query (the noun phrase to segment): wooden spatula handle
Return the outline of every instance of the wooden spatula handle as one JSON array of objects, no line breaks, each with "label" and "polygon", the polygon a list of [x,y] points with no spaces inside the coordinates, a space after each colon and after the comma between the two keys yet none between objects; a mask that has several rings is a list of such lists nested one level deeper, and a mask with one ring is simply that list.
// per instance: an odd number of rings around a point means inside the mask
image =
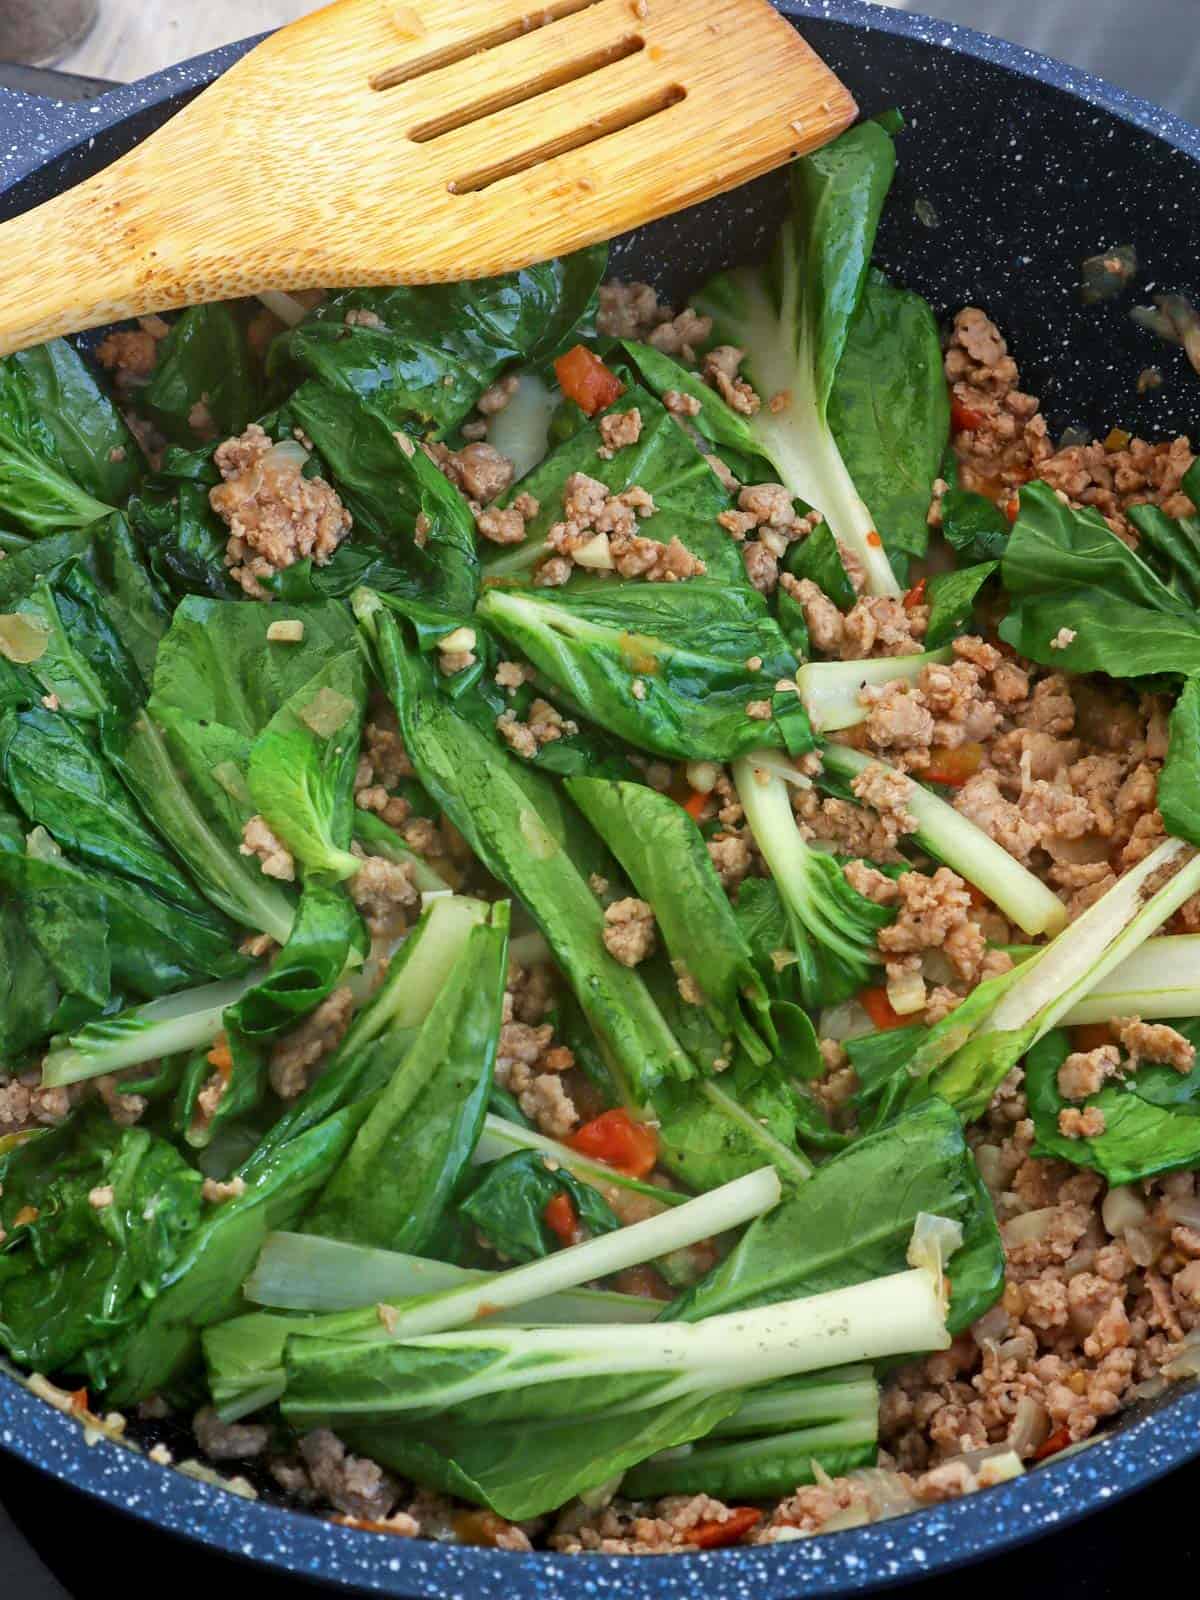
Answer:
[{"label": "wooden spatula handle", "polygon": [[836,136],[856,115],[850,93],[766,0],[419,0],[337,0],[267,38],[141,144],[101,174],[0,227],[0,354],[65,333],[132,316],[268,290],[430,282],[489,276],[572,251],[728,189]]},{"label": "wooden spatula handle", "polygon": [[162,297],[162,257],[169,246],[155,211],[146,212],[128,178],[113,167],[0,227],[0,258],[4,263],[4,286],[0,296],[0,356],[60,335],[167,308]]}]

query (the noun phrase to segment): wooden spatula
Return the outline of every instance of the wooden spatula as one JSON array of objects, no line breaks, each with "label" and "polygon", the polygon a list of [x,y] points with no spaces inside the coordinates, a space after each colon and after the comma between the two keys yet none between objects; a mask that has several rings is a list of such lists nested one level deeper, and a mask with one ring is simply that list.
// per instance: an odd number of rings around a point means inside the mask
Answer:
[{"label": "wooden spatula", "polygon": [[525,0],[339,0],[268,37],[144,143],[92,178],[0,227],[0,353],[121,318],[271,289],[440,281],[492,275],[581,247],[725,190],[828,141],[851,122],[857,109],[850,93],[767,0],[555,0],[536,10]]}]

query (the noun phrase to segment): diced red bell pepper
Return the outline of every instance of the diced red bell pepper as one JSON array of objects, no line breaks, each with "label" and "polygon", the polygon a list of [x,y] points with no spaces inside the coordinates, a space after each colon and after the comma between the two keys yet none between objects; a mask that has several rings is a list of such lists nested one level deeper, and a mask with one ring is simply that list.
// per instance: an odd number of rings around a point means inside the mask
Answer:
[{"label": "diced red bell pepper", "polygon": [[716,1548],[736,1544],[762,1520],[763,1512],[752,1507],[737,1507],[732,1509],[729,1517],[722,1521],[707,1521],[699,1523],[686,1532],[687,1541],[705,1549]]},{"label": "diced red bell pepper", "polygon": [[1033,1460],[1039,1461],[1059,1452],[1068,1446],[1071,1441],[1068,1427],[1064,1424],[1050,1434],[1040,1447],[1034,1452]]},{"label": "diced red bell pepper", "polygon": [[570,1244],[575,1237],[578,1226],[578,1219],[571,1198],[566,1193],[558,1193],[547,1202],[543,1212],[543,1218],[549,1228],[566,1244]]},{"label": "diced red bell pepper", "polygon": [[635,1121],[624,1108],[616,1108],[604,1112],[581,1127],[566,1142],[578,1152],[635,1178],[645,1177],[654,1167],[657,1157],[657,1140],[654,1130],[644,1123]]},{"label": "diced red bell pepper", "polygon": [[979,743],[967,742],[956,747],[950,748],[935,747],[930,754],[930,762],[922,775],[933,782],[956,787],[964,785],[979,769],[983,759],[983,749]]},{"label": "diced red bell pepper", "polygon": [[858,996],[859,1002],[866,1011],[876,1029],[883,1031],[907,1025],[907,1019],[895,1011],[888,998],[886,987],[870,987],[861,991]]},{"label": "diced red bell pepper", "polygon": [[624,390],[623,384],[598,356],[584,345],[578,344],[556,359],[554,364],[557,380],[564,395],[577,403],[589,417],[613,403]]},{"label": "diced red bell pepper", "polygon": [[956,398],[952,398],[951,405],[951,419],[952,427],[955,432],[973,432],[978,430],[983,424],[985,420],[983,414],[967,406]]}]

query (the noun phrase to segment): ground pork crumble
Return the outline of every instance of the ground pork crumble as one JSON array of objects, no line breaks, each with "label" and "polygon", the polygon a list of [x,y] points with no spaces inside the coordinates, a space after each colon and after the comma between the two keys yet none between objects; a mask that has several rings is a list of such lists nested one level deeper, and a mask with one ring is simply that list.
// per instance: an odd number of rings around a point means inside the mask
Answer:
[{"label": "ground pork crumble", "polygon": [[569,1047],[554,1042],[554,1026],[542,1020],[553,1003],[553,989],[549,969],[543,966],[523,967],[511,959],[495,1071],[496,1081],[515,1096],[524,1114],[546,1135],[560,1139],[573,1131],[581,1119],[571,1092],[574,1084],[570,1073],[576,1062]]},{"label": "ground pork crumble", "polygon": [[692,555],[675,535],[668,544],[636,533],[638,521],[652,516],[656,508],[652,495],[636,484],[614,495],[601,481],[576,471],[567,478],[562,491],[563,520],[554,522],[546,533],[545,548],[548,553],[534,572],[534,583],[547,588],[565,584],[576,568],[594,571],[613,571],[622,577],[650,582],[675,582],[705,574],[705,562]]},{"label": "ground pork crumble", "polygon": [[259,424],[251,424],[242,435],[224,441],[213,456],[224,482],[210,490],[211,507],[231,529],[224,559],[232,577],[252,599],[271,599],[262,581],[309,556],[317,565],[326,565],[352,527],[352,519],[333,488],[323,478],[303,476],[307,454],[301,445],[275,445]]},{"label": "ground pork crumble", "polygon": [[[1022,1068],[1016,1068],[1001,1087],[986,1116],[969,1131],[979,1168],[992,1195],[1002,1227],[1007,1264],[1004,1297],[947,1350],[901,1371],[884,1391],[880,1441],[901,1468],[917,1472],[966,1450],[1010,1440],[1027,1461],[1044,1447],[1085,1438],[1132,1397],[1134,1385],[1154,1384],[1186,1333],[1200,1324],[1200,1231],[1175,1219],[1195,1214],[1196,1174],[1180,1173],[1125,1189],[1108,1189],[1096,1174],[1060,1161],[1032,1158],[1033,1126],[1026,1113]],[[1104,1074],[1119,1054],[1114,1044],[1089,1053],[1104,1058],[1095,1069]],[[1176,1039],[1153,1040],[1153,1049],[1184,1055]],[[1078,1054],[1063,1067],[1094,1081]],[[1130,1018],[1116,1030],[1146,1027]]]},{"label": "ground pork crumble", "polygon": [[1180,485],[1195,457],[1185,436],[1157,445],[1126,436],[1054,450],[1037,399],[1019,390],[1019,370],[995,324],[978,308],[968,307],[958,313],[945,358],[945,370],[954,400],[954,446],[963,487],[996,496],[1004,489],[1014,491],[1035,477],[1046,482],[1077,507],[1092,506],[1124,541],[1135,546],[1138,538],[1126,514],[1130,506],[1146,502],[1157,505],[1170,517],[1190,516],[1196,509]]}]

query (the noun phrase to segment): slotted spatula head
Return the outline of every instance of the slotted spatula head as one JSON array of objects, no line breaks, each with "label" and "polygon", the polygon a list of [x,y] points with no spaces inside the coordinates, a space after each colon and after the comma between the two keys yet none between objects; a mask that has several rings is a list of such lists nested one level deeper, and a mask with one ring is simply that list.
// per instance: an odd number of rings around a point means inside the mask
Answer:
[{"label": "slotted spatula head", "polygon": [[848,91],[767,0],[556,0],[533,11],[526,0],[339,0],[270,36],[145,142],[99,175],[0,228],[0,353],[128,316],[279,288],[441,281],[493,275],[579,248],[723,191],[828,141],[851,122],[857,109]]}]

